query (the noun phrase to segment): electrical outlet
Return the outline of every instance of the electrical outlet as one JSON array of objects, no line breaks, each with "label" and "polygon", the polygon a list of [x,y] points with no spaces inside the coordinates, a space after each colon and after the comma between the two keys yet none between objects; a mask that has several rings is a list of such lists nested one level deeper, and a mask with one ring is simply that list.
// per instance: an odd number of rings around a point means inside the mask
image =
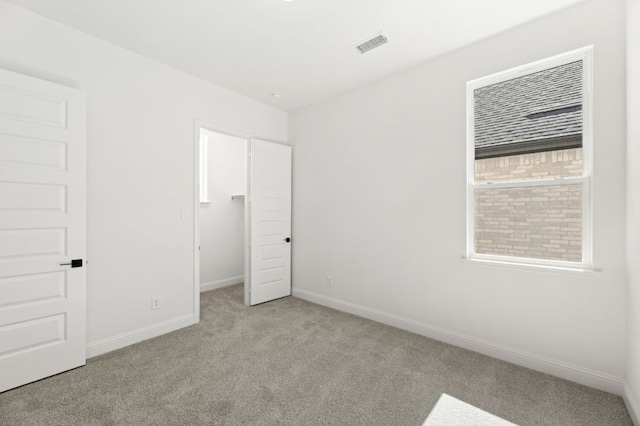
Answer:
[{"label": "electrical outlet", "polygon": [[331,276],[327,276],[326,281],[326,285],[329,287],[333,287],[334,283],[333,282],[333,277]]},{"label": "electrical outlet", "polygon": [[151,309],[154,310],[159,309],[161,305],[161,301],[160,298],[151,298]]}]

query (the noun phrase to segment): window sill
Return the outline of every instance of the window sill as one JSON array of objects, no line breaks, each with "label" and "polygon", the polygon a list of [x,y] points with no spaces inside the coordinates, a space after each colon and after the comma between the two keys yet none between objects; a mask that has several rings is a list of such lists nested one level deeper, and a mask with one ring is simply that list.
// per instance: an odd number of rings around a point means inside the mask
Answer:
[{"label": "window sill", "polygon": [[462,255],[462,263],[467,266],[492,268],[506,270],[525,271],[550,274],[559,275],[581,276],[593,278],[599,277],[603,273],[602,269],[581,266],[573,267],[522,263],[499,260],[495,260],[471,258]]}]

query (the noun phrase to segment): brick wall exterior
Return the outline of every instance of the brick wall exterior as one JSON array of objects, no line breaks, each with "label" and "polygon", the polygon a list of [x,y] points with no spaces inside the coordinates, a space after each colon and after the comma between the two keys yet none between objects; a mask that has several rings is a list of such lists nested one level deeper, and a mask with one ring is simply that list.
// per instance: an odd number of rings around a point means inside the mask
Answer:
[{"label": "brick wall exterior", "polygon": [[[581,258],[582,238],[582,185],[564,185],[532,188],[512,188],[477,190],[475,196],[476,204],[475,228],[476,253],[580,262]],[[514,180],[577,176],[582,175],[582,148],[571,149],[475,160],[475,176],[477,182],[491,181],[496,182]]]}]

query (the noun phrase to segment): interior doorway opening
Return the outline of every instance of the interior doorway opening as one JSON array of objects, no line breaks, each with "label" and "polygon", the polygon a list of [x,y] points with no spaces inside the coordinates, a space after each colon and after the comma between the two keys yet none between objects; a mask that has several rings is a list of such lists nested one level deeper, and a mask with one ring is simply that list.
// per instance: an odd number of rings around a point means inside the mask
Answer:
[{"label": "interior doorway opening", "polygon": [[194,239],[195,245],[194,268],[194,310],[199,321],[201,292],[243,283],[243,301],[245,305],[255,305],[291,295],[291,147],[285,144],[237,134],[195,122],[195,204]]},{"label": "interior doorway opening", "polygon": [[248,138],[214,130],[199,125],[198,129],[199,171],[198,211],[199,215],[199,292],[207,291],[239,284],[245,283],[248,258],[247,253],[248,238],[246,197],[247,193],[247,162]]}]

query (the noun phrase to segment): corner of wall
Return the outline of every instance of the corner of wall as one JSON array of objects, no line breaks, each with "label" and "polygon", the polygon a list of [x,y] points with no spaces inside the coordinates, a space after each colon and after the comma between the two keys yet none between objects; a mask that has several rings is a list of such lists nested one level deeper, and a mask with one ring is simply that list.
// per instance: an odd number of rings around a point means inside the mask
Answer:
[{"label": "corner of wall", "polygon": [[631,418],[635,426],[640,426],[640,401],[634,393],[626,381],[624,384],[624,393],[623,398],[628,411]]},{"label": "corner of wall", "polygon": [[626,4],[627,8],[627,47],[626,62],[627,82],[627,142],[626,211],[627,308],[626,341],[626,355],[627,359],[625,385],[625,402],[636,426],[640,426],[640,353],[640,267],[637,263],[637,258],[640,251],[640,226],[637,217],[640,206],[640,173],[637,169],[637,164],[640,159],[640,123],[636,120],[640,110],[640,84],[636,78],[640,70],[640,0],[627,0]]}]

